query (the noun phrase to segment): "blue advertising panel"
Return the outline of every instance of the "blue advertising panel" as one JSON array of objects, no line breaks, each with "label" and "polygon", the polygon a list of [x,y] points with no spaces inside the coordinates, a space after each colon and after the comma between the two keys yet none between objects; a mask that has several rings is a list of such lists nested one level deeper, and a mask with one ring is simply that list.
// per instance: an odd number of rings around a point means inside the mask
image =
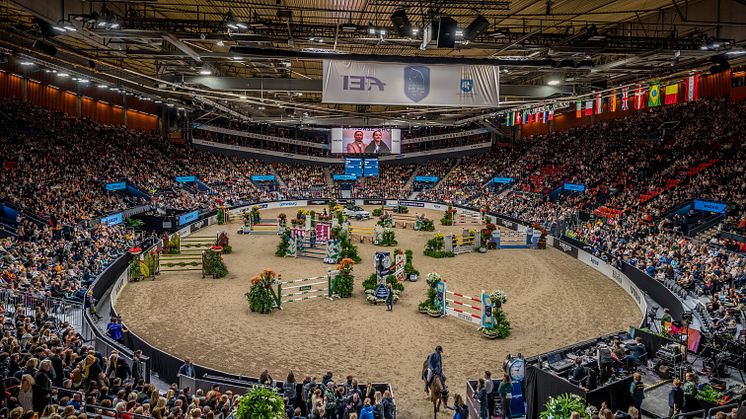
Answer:
[{"label": "blue advertising panel", "polygon": [[362,158],[345,158],[345,175],[353,175],[357,177],[362,177],[363,175],[362,162]]},{"label": "blue advertising panel", "polygon": [[503,177],[494,177],[492,181],[493,183],[504,184],[513,183],[514,181],[514,179],[513,178]]},{"label": "blue advertising panel", "polygon": [[378,159],[364,159],[364,175],[367,177],[374,177],[379,175],[379,168],[378,163],[379,163]]},{"label": "blue advertising panel", "polygon": [[438,177],[430,176],[415,176],[415,181],[417,182],[430,183],[436,183],[440,180],[439,179]]},{"label": "blue advertising panel", "polygon": [[694,210],[722,214],[726,213],[727,205],[726,203],[708,201],[696,199],[694,201]]},{"label": "blue advertising panel", "polygon": [[174,179],[179,183],[189,183],[196,182],[196,177],[194,176],[178,176]]},{"label": "blue advertising panel", "polygon": [[117,182],[113,183],[109,183],[105,185],[105,190],[110,191],[123,190],[127,188],[127,186],[126,182]]},{"label": "blue advertising panel", "polygon": [[100,222],[103,224],[110,226],[117,225],[123,222],[123,215],[121,212],[116,214],[101,218]]},{"label": "blue advertising panel", "polygon": [[567,191],[574,191],[581,192],[585,191],[586,186],[582,184],[578,184],[564,183],[564,190]]},{"label": "blue advertising panel", "polygon": [[198,219],[199,217],[199,212],[200,211],[196,210],[184,214],[180,216],[179,217],[179,225],[181,226],[189,223]]},{"label": "blue advertising panel", "polygon": [[251,176],[251,180],[254,182],[274,181],[276,176],[272,175],[253,175],[255,176]]},{"label": "blue advertising panel", "polygon": [[358,178],[354,175],[350,175],[337,174],[333,175],[333,180],[338,181],[354,181]]}]

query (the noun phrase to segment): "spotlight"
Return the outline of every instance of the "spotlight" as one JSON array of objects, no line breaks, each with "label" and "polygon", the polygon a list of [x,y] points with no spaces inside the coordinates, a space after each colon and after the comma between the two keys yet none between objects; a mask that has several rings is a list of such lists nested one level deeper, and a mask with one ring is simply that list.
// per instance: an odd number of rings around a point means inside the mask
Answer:
[{"label": "spotlight", "polygon": [[546,83],[551,86],[555,86],[560,84],[560,80],[555,79],[547,81],[549,82]]},{"label": "spotlight", "polygon": [[34,63],[29,61],[24,61],[20,62],[20,65],[25,66],[30,66],[34,65]]},{"label": "spotlight", "polygon": [[391,21],[397,34],[402,37],[408,37],[412,31],[412,27],[409,19],[405,10],[400,8],[391,15]]},{"label": "spotlight", "polygon": [[201,69],[199,72],[200,75],[211,75],[211,71],[208,69]]},{"label": "spotlight", "polygon": [[467,41],[471,41],[486,31],[489,27],[489,22],[483,15],[478,15],[467,27],[463,32],[463,39]]},{"label": "spotlight", "polygon": [[375,27],[371,26],[368,29],[368,33],[372,35],[375,35],[376,31]]},{"label": "spotlight", "polygon": [[96,87],[102,88],[104,88],[109,87],[107,85],[103,84],[100,84]]},{"label": "spotlight", "polygon": [[412,28],[412,32],[411,30],[413,36],[417,36],[419,32],[419,28]]},{"label": "spotlight", "polygon": [[67,73],[57,73],[57,76],[65,78],[70,76],[69,75],[68,73]]},{"label": "spotlight", "polygon": [[63,20],[57,24],[61,24],[64,29],[70,32],[76,32],[77,30],[72,24],[72,23],[66,20]]},{"label": "spotlight", "polygon": [[244,100],[248,99],[247,98],[247,96],[240,96],[239,99]]}]

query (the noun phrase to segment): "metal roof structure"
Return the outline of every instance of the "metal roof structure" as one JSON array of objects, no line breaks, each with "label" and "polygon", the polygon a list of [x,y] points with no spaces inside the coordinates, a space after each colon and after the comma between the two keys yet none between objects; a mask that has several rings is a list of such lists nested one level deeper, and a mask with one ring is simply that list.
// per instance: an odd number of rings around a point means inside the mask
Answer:
[{"label": "metal roof structure", "polygon": [[[7,53],[18,54],[47,64],[76,69],[88,77],[98,78],[146,93],[204,107],[216,102],[253,120],[280,121],[328,125],[356,119],[376,119],[383,122],[446,124],[513,104],[574,96],[616,85],[710,67],[714,61],[727,59],[734,64],[745,58],[741,53],[746,41],[746,2],[741,0],[283,0],[6,0],[0,3],[0,48]],[[359,106],[321,103],[322,58],[400,62],[423,58],[442,63],[464,63],[476,60],[501,66],[501,106],[494,109],[452,108],[407,108],[399,106]],[[423,42],[423,35],[430,22],[451,18],[459,24],[454,48],[442,48]],[[471,23],[481,24],[476,32],[468,31]],[[393,16],[407,16],[395,26]],[[547,86],[550,78],[559,84]]]}]

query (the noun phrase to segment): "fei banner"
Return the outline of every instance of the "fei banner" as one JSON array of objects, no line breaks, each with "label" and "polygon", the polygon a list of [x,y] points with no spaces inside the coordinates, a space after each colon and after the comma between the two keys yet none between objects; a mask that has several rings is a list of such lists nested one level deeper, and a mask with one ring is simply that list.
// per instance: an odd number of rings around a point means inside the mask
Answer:
[{"label": "fei banner", "polygon": [[439,106],[459,106],[492,107],[499,105],[499,67],[482,65],[428,65],[341,61],[342,60],[323,60],[323,87],[322,102],[329,103],[400,105]]}]

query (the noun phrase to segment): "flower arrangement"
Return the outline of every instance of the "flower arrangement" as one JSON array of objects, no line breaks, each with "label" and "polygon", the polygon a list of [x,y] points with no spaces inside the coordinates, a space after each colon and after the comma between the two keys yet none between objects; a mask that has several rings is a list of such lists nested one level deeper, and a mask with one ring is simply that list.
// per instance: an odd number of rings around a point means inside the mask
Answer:
[{"label": "flower arrangement", "polygon": [[566,393],[556,397],[549,397],[549,398],[546,404],[546,409],[540,413],[540,419],[569,419],[574,411],[580,414],[581,418],[588,419],[589,415],[586,411],[584,400],[579,396],[574,394]]},{"label": "flower arrangement", "polygon": [[440,316],[441,312],[436,305],[436,295],[437,297],[436,287],[437,283],[442,281],[443,279],[442,275],[436,272],[430,272],[427,276],[426,282],[428,286],[425,300],[419,303],[418,308],[419,312],[428,314],[432,316]]},{"label": "flower arrangement", "polygon": [[276,297],[273,288],[277,274],[270,269],[264,269],[261,273],[251,278],[251,285],[249,290],[245,295],[248,300],[250,311],[265,314],[270,313],[274,308],[276,304]]},{"label": "flower arrangement", "polygon": [[213,246],[202,253],[202,276],[203,278],[208,275],[212,275],[215,279],[227,276],[228,272],[221,255],[223,248],[219,246]]},{"label": "flower arrangement", "polygon": [[287,227],[287,215],[284,213],[280,213],[278,216],[278,223],[280,227]]},{"label": "flower arrangement", "polygon": [[227,233],[225,232],[221,232],[218,236],[218,237],[215,244],[223,248],[222,250],[224,254],[228,254],[232,253],[232,248],[229,243],[229,237]]},{"label": "flower arrangement", "polygon": [[291,233],[289,229],[285,229],[280,236],[280,242],[276,249],[275,255],[279,257],[284,257],[288,254],[288,250]]},{"label": "flower arrangement", "polygon": [[179,254],[180,252],[180,238],[179,234],[173,234],[169,240],[168,241],[168,253],[171,254]]},{"label": "flower arrangement", "polygon": [[342,258],[337,267],[338,272],[335,278],[333,287],[335,295],[336,293],[341,298],[347,298],[351,297],[353,292],[354,278],[352,274],[353,268],[355,264],[354,260],[347,258]]},{"label": "flower arrangement", "polygon": [[251,209],[250,215],[252,223],[253,224],[257,224],[261,222],[261,219],[260,210],[258,206],[253,206]]},{"label": "flower arrangement", "polygon": [[491,317],[492,322],[490,326],[481,329],[483,336],[491,339],[504,338],[509,336],[511,328],[510,322],[509,322],[501,306],[507,302],[507,294],[501,290],[497,289],[490,293],[489,296],[492,316]]},{"label": "flower arrangement", "polygon": [[248,390],[246,394],[239,400],[236,412],[236,419],[282,419],[286,418],[284,409],[285,405],[282,397],[277,393],[269,388],[261,386],[257,386]]},{"label": "flower arrangement", "polygon": [[428,240],[426,247],[424,251],[424,255],[436,258],[451,257],[455,256],[453,252],[447,252],[443,250],[445,245],[443,233],[437,232],[432,239]]},{"label": "flower arrangement", "polygon": [[142,248],[140,247],[134,247],[129,249],[129,253],[133,255],[138,255],[142,253]]},{"label": "flower arrangement", "polygon": [[380,245],[386,247],[397,246],[398,242],[395,238],[395,233],[393,229],[387,228],[382,232]]},{"label": "flower arrangement", "polygon": [[[376,299],[375,292],[378,286],[378,278],[376,273],[372,273],[363,283],[364,292],[366,295],[366,299],[369,303],[374,304],[385,303],[385,300],[377,298]],[[397,303],[401,296],[404,290],[404,285],[398,281],[394,275],[388,275],[384,281],[387,284],[391,284],[394,293],[393,302]]]}]

